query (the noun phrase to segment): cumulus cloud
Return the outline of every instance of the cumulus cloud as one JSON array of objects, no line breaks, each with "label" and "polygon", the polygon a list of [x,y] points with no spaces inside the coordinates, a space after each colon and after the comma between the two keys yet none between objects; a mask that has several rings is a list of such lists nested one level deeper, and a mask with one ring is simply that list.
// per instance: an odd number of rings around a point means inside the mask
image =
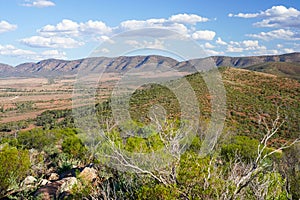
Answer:
[{"label": "cumulus cloud", "polygon": [[102,48],[100,51],[103,53],[109,53],[110,51],[110,50],[106,48]]},{"label": "cumulus cloud", "polygon": [[57,35],[80,36],[100,34],[106,36],[119,33],[123,31],[127,31],[140,29],[147,28],[166,28],[178,32],[182,34],[187,35],[192,31],[190,26],[194,25],[201,22],[206,22],[210,19],[197,15],[193,14],[187,14],[182,14],[173,15],[168,18],[155,18],[144,20],[128,20],[121,22],[118,26],[114,27],[107,26],[104,22],[100,21],[94,21],[90,20],[86,22],[80,22],[82,23],[75,22],[69,19],[65,19],[55,25],[47,25],[43,27],[38,31],[41,35],[52,36]]},{"label": "cumulus cloud", "polygon": [[202,31],[197,31],[192,34],[192,38],[196,40],[213,40],[216,34],[214,31],[206,30],[200,30]]},{"label": "cumulus cloud", "polygon": [[33,60],[39,61],[40,60],[52,58],[57,59],[67,59],[66,53],[62,51],[56,50],[47,50],[40,53],[37,53],[33,56],[30,58]]},{"label": "cumulus cloud", "polygon": [[262,18],[262,21],[261,21],[254,23],[255,26],[260,27],[284,28],[299,28],[300,26],[300,11],[292,7],[288,8],[284,6],[280,5],[278,6],[274,6],[269,9],[265,10],[258,13],[246,13],[230,14],[227,16],[231,17],[248,18]]},{"label": "cumulus cloud", "polygon": [[203,51],[209,56],[222,55],[224,55],[224,52],[220,51],[221,52],[209,49],[207,49]]},{"label": "cumulus cloud", "polygon": [[222,45],[227,45],[227,43],[223,41],[219,36],[216,41],[217,44]]},{"label": "cumulus cloud", "polygon": [[11,24],[9,22],[2,20],[0,22],[0,33],[2,33],[16,30],[17,29],[17,25]]},{"label": "cumulus cloud", "polygon": [[36,54],[32,51],[28,50],[19,49],[12,45],[0,45],[0,55],[6,55],[14,57],[27,56]]},{"label": "cumulus cloud", "polygon": [[83,42],[79,42],[71,38],[61,37],[48,37],[36,36],[32,36],[32,37],[21,39],[20,42],[26,45],[33,47],[52,48],[75,48],[84,45],[84,43]]},{"label": "cumulus cloud", "polygon": [[180,23],[187,24],[195,24],[201,22],[205,22],[209,21],[209,19],[204,17],[198,16],[200,15],[190,14],[178,14],[176,15],[172,15],[169,19],[168,21]]},{"label": "cumulus cloud", "polygon": [[227,50],[225,51],[233,53],[238,53],[246,51],[251,51],[266,50],[266,47],[262,45],[260,45],[258,40],[245,40],[243,41],[238,41],[240,42],[234,41],[230,41],[228,45],[227,46]]},{"label": "cumulus cloud", "polygon": [[271,55],[274,54],[272,55],[278,54],[281,52],[275,49],[260,49],[262,50],[254,51],[253,54],[258,55]]},{"label": "cumulus cloud", "polygon": [[78,23],[68,19],[64,19],[56,25],[47,25],[40,29],[38,32],[43,35],[48,36],[60,35],[69,36],[80,36],[98,34],[107,34],[111,33],[112,29],[111,27],[107,26],[104,22],[100,21],[96,21],[90,20],[86,22]]},{"label": "cumulus cloud", "polygon": [[231,45],[228,45],[227,50],[225,51],[232,53],[237,53],[242,52],[245,50],[243,48],[239,47],[235,47]]},{"label": "cumulus cloud", "polygon": [[283,51],[285,53],[291,53],[295,52],[295,50],[291,48],[284,48]]},{"label": "cumulus cloud", "polygon": [[[165,18],[155,18],[143,20],[127,20],[114,27],[106,25],[103,21],[91,20],[80,22],[68,19],[64,19],[55,24],[49,24],[42,27],[37,31],[37,35],[21,39],[19,42],[27,46],[37,48],[47,48],[52,49],[38,54],[34,52],[30,55],[31,59],[44,59],[48,57],[61,58],[65,58],[67,54],[57,49],[74,48],[79,47],[90,42],[106,42],[108,46],[98,50],[102,53],[107,54],[114,52],[108,47],[118,41],[111,40],[111,36],[121,33],[123,37],[131,40],[123,41],[127,45],[139,49],[147,48],[158,49],[166,49],[164,39],[168,39],[183,40],[187,38],[191,38],[197,40],[212,41],[216,35],[216,32],[209,30],[198,30],[195,25],[198,23],[209,21],[209,19],[195,14],[178,14]],[[211,43],[206,42],[204,45],[208,55],[221,55],[224,53],[211,50],[216,47]],[[159,31],[151,31],[153,28],[163,28]],[[149,37],[149,39],[142,39],[145,37]],[[179,37],[176,33],[180,33]],[[175,34],[177,38],[173,38]]]},{"label": "cumulus cloud", "polygon": [[275,30],[267,32],[261,32],[257,34],[248,34],[247,36],[264,40],[271,40],[275,39],[292,40],[300,40],[300,34],[298,34],[290,30],[280,29],[276,30]]},{"label": "cumulus cloud", "polygon": [[36,0],[34,1],[30,0],[26,0],[24,4],[22,4],[22,6],[29,7],[36,7],[40,8],[47,7],[55,6],[55,3],[51,1],[47,0]]},{"label": "cumulus cloud", "polygon": [[177,23],[170,23],[168,20],[164,19],[149,19],[147,20],[129,20],[122,22],[121,23],[119,26],[115,28],[115,32],[119,32],[126,31],[141,29],[148,28],[166,28],[170,30],[178,32],[184,35],[187,35],[188,33],[188,28],[185,24]]},{"label": "cumulus cloud", "polygon": [[29,50],[21,49],[16,47],[12,45],[0,45],[0,55],[6,56],[15,57],[32,60],[37,61],[44,59],[51,58],[62,59],[66,59],[66,53],[61,51],[55,50],[49,50],[40,52],[36,52]]},{"label": "cumulus cloud", "polygon": [[155,41],[145,41],[129,40],[125,41],[125,43],[130,45],[134,47],[135,48],[146,48],[161,49],[165,49],[164,45],[164,41],[157,39],[153,40]]},{"label": "cumulus cloud", "polygon": [[204,48],[212,49],[216,47],[208,42],[207,41],[204,45]]}]

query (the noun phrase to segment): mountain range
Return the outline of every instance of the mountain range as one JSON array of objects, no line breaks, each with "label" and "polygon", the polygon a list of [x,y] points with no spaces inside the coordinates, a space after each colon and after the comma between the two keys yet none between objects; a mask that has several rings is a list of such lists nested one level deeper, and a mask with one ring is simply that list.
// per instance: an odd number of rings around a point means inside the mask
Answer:
[{"label": "mountain range", "polygon": [[34,63],[24,63],[14,67],[6,64],[0,64],[0,78],[11,77],[40,77],[59,76],[74,75],[78,73],[78,70],[83,69],[95,73],[104,71],[109,72],[122,72],[127,71],[133,68],[141,68],[141,69],[149,64],[154,65],[158,67],[162,65],[167,65],[177,70],[190,72],[192,69],[192,63],[197,63],[197,65],[204,66],[209,62],[219,67],[224,66],[249,69],[250,70],[259,71],[292,78],[299,79],[300,81],[300,53],[296,52],[292,53],[279,55],[255,56],[241,57],[213,56],[205,58],[202,58],[179,62],[171,58],[156,55],[144,56],[122,56],[114,58],[102,57],[87,58],[67,61],[68,60],[49,59]]}]

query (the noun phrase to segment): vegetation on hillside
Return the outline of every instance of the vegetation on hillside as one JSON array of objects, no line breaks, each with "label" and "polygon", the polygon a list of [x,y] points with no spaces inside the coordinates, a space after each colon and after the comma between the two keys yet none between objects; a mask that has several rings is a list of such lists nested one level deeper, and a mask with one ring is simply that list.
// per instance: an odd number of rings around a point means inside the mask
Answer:
[{"label": "vegetation on hillside", "polygon": [[[132,121],[120,128],[113,119],[110,99],[95,106],[99,126],[92,124],[85,124],[91,129],[87,130],[77,129],[75,125],[77,119],[73,117],[71,110],[45,111],[33,121],[39,127],[26,131],[21,131],[7,124],[1,126],[3,131],[11,130],[11,134],[6,133],[1,135],[0,146],[0,197],[11,199],[33,199],[42,194],[40,189],[48,186],[40,184],[46,179],[50,180],[48,184],[57,183],[67,177],[75,177],[77,181],[65,195],[56,194],[55,198],[84,199],[299,199],[300,173],[299,137],[300,99],[300,83],[294,80],[270,76],[239,69],[220,68],[227,95],[227,114],[224,128],[218,141],[213,146],[213,151],[204,156],[199,153],[207,131],[210,118],[210,95],[200,73],[186,76],[198,99],[201,115],[201,123],[199,128],[191,139],[189,147],[182,148],[185,141],[178,137],[177,131],[181,125],[179,104],[174,94],[165,87],[153,84],[136,91],[130,99]],[[160,105],[166,109],[167,118],[156,121],[157,127],[150,123],[148,112],[152,105]],[[102,128],[101,137],[96,135],[87,142],[102,142],[92,150],[83,136],[86,130],[93,132],[98,127]],[[79,118],[85,123],[90,122],[86,119],[93,111],[88,107],[79,107]],[[85,168],[95,169],[95,178],[86,180],[82,174]],[[24,180],[26,176],[34,176],[38,181],[26,185]],[[51,180],[50,175],[57,172],[60,180]]]}]

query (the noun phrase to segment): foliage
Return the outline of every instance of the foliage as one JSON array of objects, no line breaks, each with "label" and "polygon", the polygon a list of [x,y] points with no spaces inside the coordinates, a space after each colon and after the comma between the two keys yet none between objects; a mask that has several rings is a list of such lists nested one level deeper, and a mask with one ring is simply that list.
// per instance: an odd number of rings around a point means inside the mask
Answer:
[{"label": "foliage", "polygon": [[30,162],[29,155],[27,150],[18,150],[18,149],[14,147],[10,147],[9,145],[2,145],[0,151],[0,197],[6,193],[9,189],[12,189],[12,187],[18,187],[19,184],[22,179],[25,178],[30,167]]},{"label": "foliage", "polygon": [[74,135],[73,136],[69,136],[66,138],[64,140],[62,144],[62,151],[69,155],[70,157],[75,158],[80,158],[84,160],[87,155],[87,150],[86,148],[80,139]]},{"label": "foliage", "polygon": [[221,149],[221,155],[228,161],[235,159],[237,154],[244,160],[248,161],[248,162],[252,161],[256,158],[257,154],[257,149],[259,142],[258,140],[250,138],[246,136],[236,136],[226,141],[227,143],[222,146]]},{"label": "foliage", "polygon": [[19,143],[20,146],[27,149],[35,148],[36,149],[41,150],[45,147],[49,145],[53,145],[54,144],[58,141],[59,137],[56,137],[59,135],[57,135],[51,131],[44,131],[41,129],[33,129],[33,130],[21,132],[18,134],[17,139]]},{"label": "foliage", "polygon": [[35,104],[31,101],[27,101],[25,102],[19,102],[15,103],[15,106],[18,111],[23,112],[28,110],[32,110],[34,105]]}]

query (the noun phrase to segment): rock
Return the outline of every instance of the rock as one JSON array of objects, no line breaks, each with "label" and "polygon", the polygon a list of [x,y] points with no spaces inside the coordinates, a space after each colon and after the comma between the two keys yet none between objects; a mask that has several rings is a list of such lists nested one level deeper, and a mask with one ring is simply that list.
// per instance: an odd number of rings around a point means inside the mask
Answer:
[{"label": "rock", "polygon": [[36,183],[37,181],[37,179],[32,176],[27,176],[22,183],[22,185],[26,186],[27,185],[32,185]]},{"label": "rock", "polygon": [[77,179],[74,177],[67,177],[69,178],[65,178],[61,181],[64,181],[60,188],[60,194],[64,193],[65,192],[70,192],[74,185],[78,183]]},{"label": "rock", "polygon": [[40,186],[44,186],[52,182],[50,182],[50,181],[46,179],[42,179],[39,183]]},{"label": "rock", "polygon": [[58,181],[50,182],[47,184],[39,188],[34,195],[36,197],[43,200],[60,199],[64,199],[61,197],[67,197],[70,193],[71,190],[74,185],[78,183],[77,179],[74,177],[69,177]]},{"label": "rock", "polygon": [[51,173],[48,179],[50,181],[54,181],[59,180],[59,175],[56,173]]},{"label": "rock", "polygon": [[80,172],[79,177],[88,182],[92,182],[91,183],[95,181],[96,180],[98,176],[97,175],[97,171],[94,169],[89,167],[85,167],[81,173]]}]

